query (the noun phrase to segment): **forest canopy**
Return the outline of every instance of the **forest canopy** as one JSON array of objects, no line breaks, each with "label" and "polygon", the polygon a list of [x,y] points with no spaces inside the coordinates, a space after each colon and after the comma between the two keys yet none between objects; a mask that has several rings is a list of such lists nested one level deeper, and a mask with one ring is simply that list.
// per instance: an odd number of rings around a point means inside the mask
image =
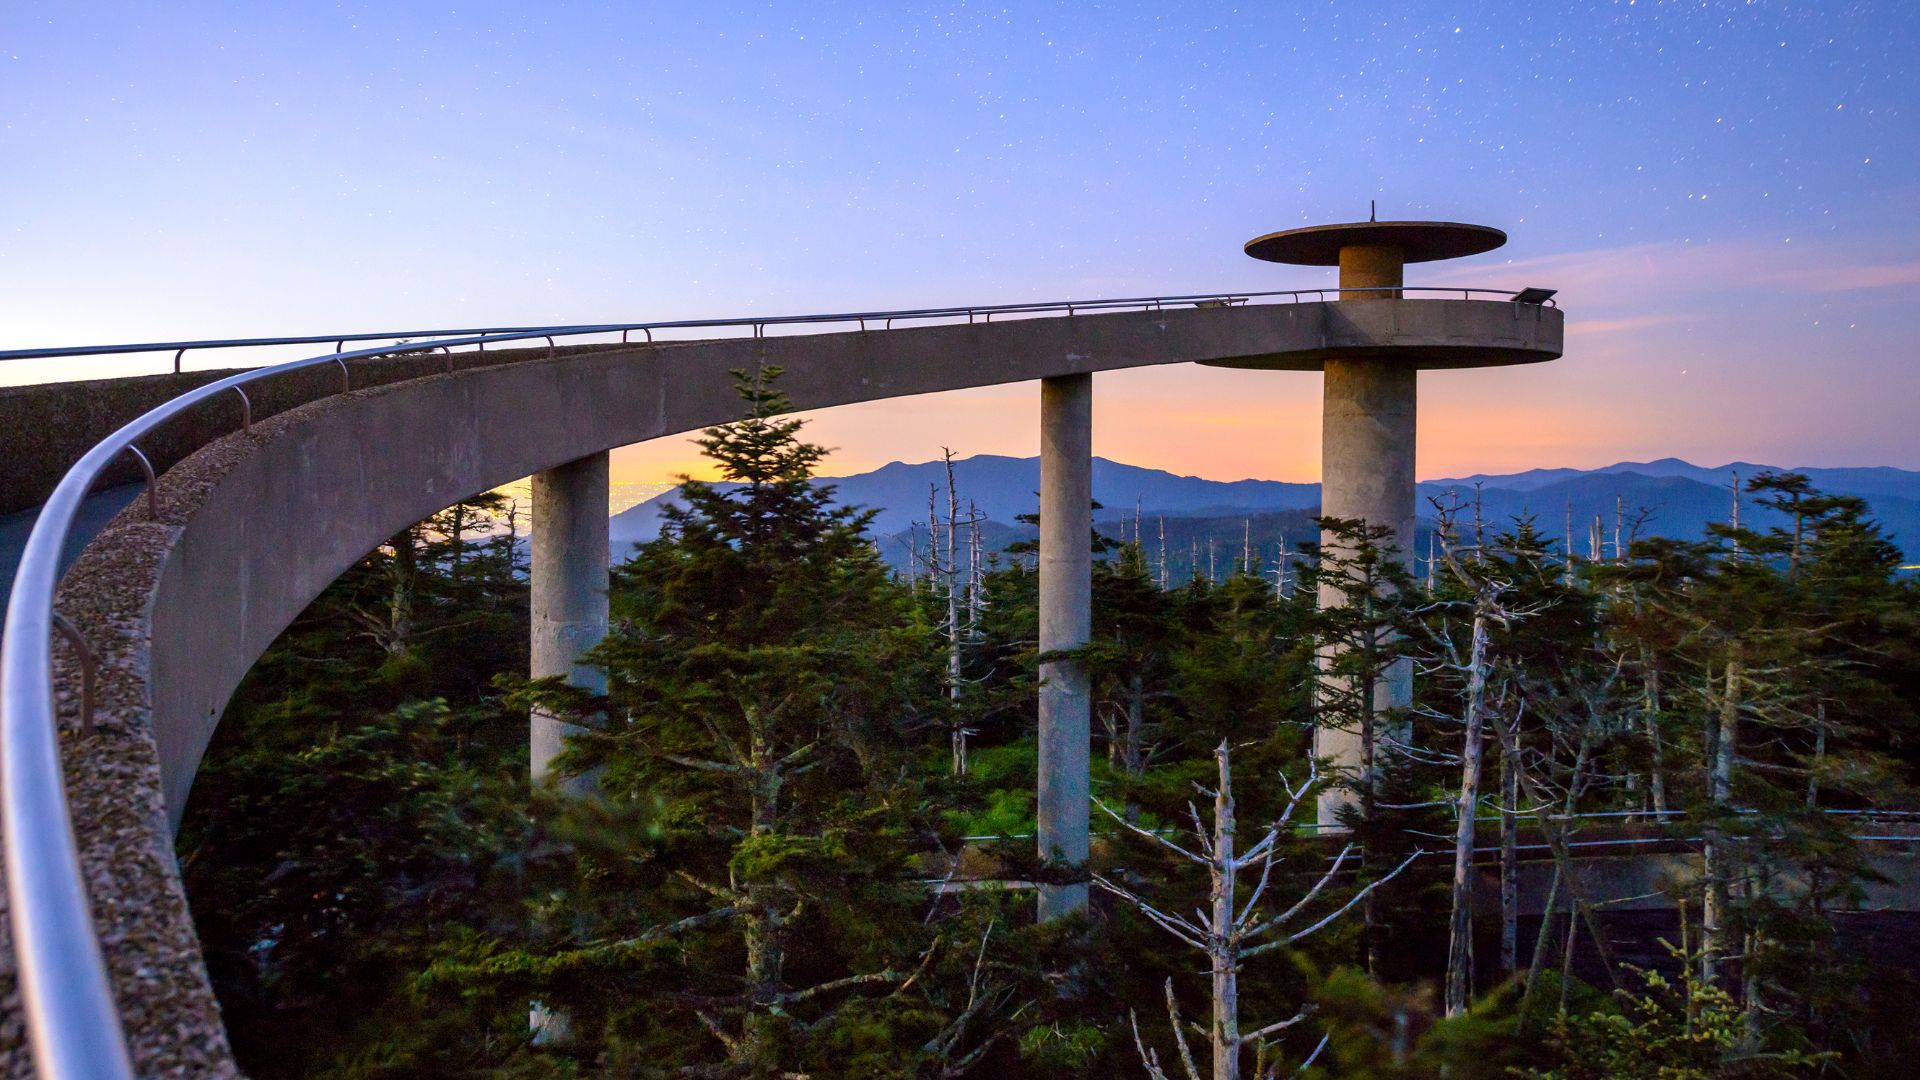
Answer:
[{"label": "forest canopy", "polygon": [[[807,441],[768,369],[737,374],[744,416],[700,441],[726,485],[687,481],[662,533],[613,567],[604,695],[527,676],[528,594],[521,511],[498,495],[479,496],[400,532],[349,570],[271,647],[230,704],[197,781],[177,848],[211,973],[241,1065],[255,1077],[1268,1077],[1718,1077],[1898,1075],[1914,1054],[1914,932],[1865,910],[1907,851],[1920,691],[1920,595],[1865,505],[1784,473],[1750,478],[1705,542],[1623,538],[1581,556],[1550,546],[1528,520],[1480,521],[1465,492],[1432,508],[1436,545],[1417,565],[1365,522],[1320,519],[1326,541],[1263,563],[1250,545],[1229,567],[1170,586],[1147,537],[1095,537],[1093,640],[1072,655],[1091,674],[1095,843],[1088,868],[1048,864],[1033,853],[1038,599],[1030,549],[987,550],[961,490],[931,491],[930,546],[903,575],[879,556],[865,514],[810,481],[827,452]],[[584,797],[528,780],[527,715],[536,706],[583,727],[558,766],[592,788]],[[1084,916],[1036,922],[1034,883],[1090,880],[1094,899]],[[1638,851],[1661,866],[1642,896],[1617,896],[1590,860]],[[1315,728],[1354,731],[1367,749],[1355,769],[1312,759]],[[1375,690],[1396,664],[1415,671],[1412,707],[1379,712]],[[1787,527],[1741,528],[1740,501],[1771,507]]]}]

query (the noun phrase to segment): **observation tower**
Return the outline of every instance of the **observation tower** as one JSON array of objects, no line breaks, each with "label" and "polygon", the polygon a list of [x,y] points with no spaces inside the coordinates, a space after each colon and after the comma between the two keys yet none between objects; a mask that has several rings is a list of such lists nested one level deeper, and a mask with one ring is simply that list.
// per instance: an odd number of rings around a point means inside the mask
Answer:
[{"label": "observation tower", "polygon": [[[1416,379],[1418,370],[1546,361],[1561,355],[1565,321],[1547,291],[1405,286],[1404,264],[1490,251],[1505,240],[1497,229],[1442,223],[1371,221],[1269,234],[1246,246],[1262,260],[1341,267],[1340,289],[1214,293],[714,319],[396,331],[0,350],[0,361],[154,354],[176,370],[153,378],[30,388],[0,397],[0,428],[36,434],[0,457],[0,513],[39,507],[12,584],[0,646],[0,819],[7,862],[5,905],[20,993],[0,1002],[0,1021],[31,1044],[38,1075],[54,1080],[235,1073],[174,860],[164,857],[214,730],[249,668],[328,585],[398,531],[477,493],[532,475],[530,671],[596,694],[607,686],[592,649],[609,629],[609,450],[728,423],[740,416],[731,371],[777,366],[795,411],[1039,381],[1038,642],[1036,836],[1039,857],[1063,871],[1039,882],[1040,917],[1067,915],[1087,905],[1092,691],[1081,650],[1092,638],[1092,446],[1095,374],[1181,364],[1325,372],[1325,512],[1388,527],[1406,552],[1413,540]],[[315,354],[273,365],[180,372],[184,353],[299,346]],[[529,736],[532,778],[543,781],[567,734],[564,717],[534,715]],[[90,491],[137,482],[145,492],[105,525],[81,522]],[[1326,730],[1316,747],[1350,771],[1361,762],[1357,736]],[[1404,666],[1375,689],[1375,708],[1407,703],[1412,679]],[[1330,822],[1350,797],[1336,791],[1320,812]],[[93,538],[70,568],[62,553]]]},{"label": "observation tower", "polygon": [[[1403,562],[1410,560],[1415,538],[1417,383],[1420,370],[1523,364],[1551,360],[1561,355],[1559,333],[1536,336],[1522,326],[1500,343],[1448,334],[1469,309],[1497,303],[1456,288],[1407,288],[1404,279],[1405,264],[1466,257],[1500,248],[1508,239],[1503,231],[1488,226],[1450,222],[1370,220],[1273,232],[1246,242],[1246,254],[1271,263],[1339,267],[1338,304],[1327,305],[1326,348],[1277,356],[1211,362],[1213,366],[1323,371],[1322,514],[1387,528]],[[1360,732],[1321,727],[1315,734],[1315,752],[1353,777],[1364,762]],[[1373,688],[1375,713],[1407,709],[1412,702],[1412,663],[1403,659]],[[1510,295],[1513,321],[1541,324],[1553,290],[1528,288]],[[1320,798],[1320,822],[1329,823],[1357,800],[1350,790],[1328,789]],[[1339,588],[1322,583],[1319,598],[1322,607],[1341,603]],[[1323,548],[1332,549],[1332,537],[1322,533]]]}]

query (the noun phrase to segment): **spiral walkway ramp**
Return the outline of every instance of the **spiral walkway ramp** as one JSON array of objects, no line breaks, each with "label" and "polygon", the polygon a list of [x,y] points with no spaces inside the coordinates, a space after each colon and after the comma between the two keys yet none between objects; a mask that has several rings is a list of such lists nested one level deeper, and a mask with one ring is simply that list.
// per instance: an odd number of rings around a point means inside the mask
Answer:
[{"label": "spiral walkway ramp", "polygon": [[[0,1071],[53,1078],[236,1075],[173,857],[172,838],[202,755],[233,690],[271,641],[336,577],[391,534],[465,497],[613,448],[725,423],[739,412],[728,370],[776,364],[795,408],[805,410],[945,391],[1158,365],[1191,364],[1315,371],[1333,354],[1432,368],[1537,362],[1560,356],[1565,324],[1557,308],[1493,290],[1394,289],[1361,304],[1339,302],[1338,290],[1232,294],[793,317],[198,342],[0,353],[0,361],[67,356],[81,375],[88,357],[125,352],[173,353],[308,343],[315,356],[263,369],[15,389],[0,396],[0,492],[40,513],[19,557],[0,644],[0,813],[4,814],[6,920],[0,926]],[[129,485],[125,502],[63,573],[63,557],[93,490]]]}]

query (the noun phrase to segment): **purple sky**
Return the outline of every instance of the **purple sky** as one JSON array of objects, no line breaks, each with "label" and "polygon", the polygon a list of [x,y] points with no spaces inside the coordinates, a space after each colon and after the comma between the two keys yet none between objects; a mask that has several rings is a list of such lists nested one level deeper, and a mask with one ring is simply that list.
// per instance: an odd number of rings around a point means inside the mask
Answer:
[{"label": "purple sky", "polygon": [[[1425,476],[1650,457],[1920,467],[1920,252],[1920,8],[1906,3],[1522,3],[905,5],[13,3],[0,20],[0,347],[443,325],[637,320],[1319,285],[1328,274],[1251,262],[1239,248],[1253,234],[1366,214],[1487,222],[1510,232],[1508,248],[1451,266],[1414,268],[1409,282],[1558,287],[1570,320],[1568,356],[1548,366],[1426,376],[1420,472]],[[1177,368],[1101,376],[1095,450],[1109,457],[1217,477],[1315,478],[1318,468],[1318,379],[1309,375]],[[813,429],[843,472],[940,451],[1035,453],[1035,390],[1016,387],[830,411]],[[692,463],[684,441],[621,452],[622,476],[650,480]],[[133,370],[139,363],[9,367],[0,383]]]}]

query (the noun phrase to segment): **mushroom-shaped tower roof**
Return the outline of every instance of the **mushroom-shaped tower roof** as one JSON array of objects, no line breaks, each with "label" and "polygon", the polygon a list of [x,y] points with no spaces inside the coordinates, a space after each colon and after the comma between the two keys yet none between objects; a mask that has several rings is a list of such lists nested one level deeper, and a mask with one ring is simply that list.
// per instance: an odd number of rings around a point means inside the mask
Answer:
[{"label": "mushroom-shaped tower roof", "polygon": [[1431,261],[1484,253],[1504,245],[1507,238],[1502,230],[1486,226],[1449,222],[1411,221],[1371,221],[1307,227],[1265,234],[1246,243],[1245,253],[1260,260],[1291,264],[1325,266],[1338,265],[1340,249],[1351,246],[1392,246],[1401,250],[1405,263]]}]

